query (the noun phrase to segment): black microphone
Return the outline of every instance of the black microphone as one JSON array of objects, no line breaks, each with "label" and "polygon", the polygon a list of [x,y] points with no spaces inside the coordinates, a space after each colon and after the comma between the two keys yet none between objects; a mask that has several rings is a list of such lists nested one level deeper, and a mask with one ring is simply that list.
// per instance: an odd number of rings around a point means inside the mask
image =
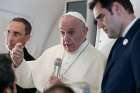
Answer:
[{"label": "black microphone", "polygon": [[55,76],[59,78],[60,74],[61,65],[62,63],[62,59],[58,58],[57,57],[54,63],[54,69],[53,76]]}]

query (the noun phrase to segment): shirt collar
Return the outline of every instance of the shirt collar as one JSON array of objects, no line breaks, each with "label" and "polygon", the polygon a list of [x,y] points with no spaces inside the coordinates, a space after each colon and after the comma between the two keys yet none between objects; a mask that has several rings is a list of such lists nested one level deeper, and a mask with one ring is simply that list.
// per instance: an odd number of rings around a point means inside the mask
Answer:
[{"label": "shirt collar", "polygon": [[122,37],[125,37],[129,30],[137,20],[139,18],[134,18],[131,23],[127,26],[122,34]]}]

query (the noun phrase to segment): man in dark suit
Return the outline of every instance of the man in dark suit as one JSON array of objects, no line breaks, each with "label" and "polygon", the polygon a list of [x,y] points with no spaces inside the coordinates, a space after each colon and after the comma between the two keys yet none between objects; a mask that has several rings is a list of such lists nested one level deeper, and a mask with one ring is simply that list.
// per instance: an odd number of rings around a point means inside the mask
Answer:
[{"label": "man in dark suit", "polygon": [[[24,18],[16,17],[17,18],[13,18],[9,23],[7,29],[6,43],[9,50],[10,51],[14,49],[17,45],[17,44],[21,43],[20,44],[23,48],[24,55],[24,59],[28,61],[33,60],[35,59],[30,55],[25,47],[26,42],[30,39],[30,35],[31,31],[32,28],[30,23],[25,19]],[[20,85],[17,85],[17,93],[35,93],[36,89],[35,88],[27,89],[21,88]],[[12,53],[11,51],[10,53]]]},{"label": "man in dark suit", "polygon": [[93,0],[89,3],[89,8],[93,11],[96,21],[98,29],[99,28],[101,28],[105,31],[109,38],[116,38],[117,40],[113,46],[109,55],[102,83],[102,93],[140,93],[140,46],[140,19],[139,19],[135,17],[133,8],[131,3],[130,0]]}]

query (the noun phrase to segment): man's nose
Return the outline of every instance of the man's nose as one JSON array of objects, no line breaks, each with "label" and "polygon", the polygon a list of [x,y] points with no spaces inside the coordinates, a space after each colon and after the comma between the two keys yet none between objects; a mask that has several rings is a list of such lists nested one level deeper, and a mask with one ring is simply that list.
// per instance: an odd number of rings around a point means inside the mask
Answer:
[{"label": "man's nose", "polygon": [[67,34],[65,34],[65,36],[63,38],[65,42],[69,42],[70,38],[71,37]]},{"label": "man's nose", "polygon": [[12,34],[8,34],[7,37],[8,40],[10,41],[14,40],[14,35]]}]

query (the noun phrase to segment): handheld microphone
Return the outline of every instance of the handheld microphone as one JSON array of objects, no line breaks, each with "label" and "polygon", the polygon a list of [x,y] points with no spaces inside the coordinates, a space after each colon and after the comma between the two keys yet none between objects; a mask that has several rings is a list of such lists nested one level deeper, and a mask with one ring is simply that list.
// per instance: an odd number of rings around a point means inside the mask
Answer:
[{"label": "handheld microphone", "polygon": [[58,58],[57,57],[54,63],[54,69],[53,76],[55,76],[59,78],[60,74],[61,65],[62,63],[62,59]]}]

